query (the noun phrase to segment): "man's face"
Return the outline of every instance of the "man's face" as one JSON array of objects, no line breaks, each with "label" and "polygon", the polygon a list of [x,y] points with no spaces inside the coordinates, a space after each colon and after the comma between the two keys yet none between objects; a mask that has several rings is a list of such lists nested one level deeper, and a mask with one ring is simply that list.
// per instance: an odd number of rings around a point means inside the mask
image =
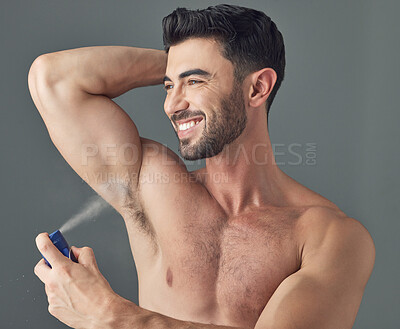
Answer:
[{"label": "man's face", "polygon": [[164,84],[167,91],[167,96],[164,104],[164,108],[173,125],[179,141],[179,150],[183,158],[187,160],[194,160],[211,157],[220,153],[226,145],[234,141],[243,131],[246,126],[247,119],[242,89],[240,85],[233,78],[233,64],[221,55],[219,45],[213,40],[196,38],[188,40],[170,48]]}]

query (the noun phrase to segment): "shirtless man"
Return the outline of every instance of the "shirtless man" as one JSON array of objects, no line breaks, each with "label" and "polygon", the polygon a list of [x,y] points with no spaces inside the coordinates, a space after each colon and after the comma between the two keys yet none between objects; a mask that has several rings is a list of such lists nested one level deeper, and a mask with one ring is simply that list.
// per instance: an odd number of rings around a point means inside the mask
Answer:
[{"label": "shirtless man", "polygon": [[[99,271],[91,248],[73,248],[78,264],[61,255],[50,242],[47,233],[38,234],[37,247],[53,266],[51,270],[41,259],[35,268],[35,273],[45,284],[51,314],[73,328],[183,328],[350,329],[354,323],[366,284],[373,269],[375,250],[371,236],[360,222],[347,216],[336,205],[287,176],[275,163],[267,126],[267,113],[283,77],[285,62],[283,39],[275,25],[264,13],[236,6],[221,5],[197,12],[179,9],[163,19],[164,41],[167,52],[129,47],[89,47],[40,55],[31,66],[28,79],[31,95],[46,125],[52,140],[65,159],[86,182],[121,214],[125,221],[138,273],[139,287],[139,306],[115,294]],[[180,154],[186,159],[206,158],[205,168],[190,172],[178,155],[158,142],[140,137],[133,121],[112,99],[134,88],[163,83],[167,92],[164,109],[178,137]]]}]

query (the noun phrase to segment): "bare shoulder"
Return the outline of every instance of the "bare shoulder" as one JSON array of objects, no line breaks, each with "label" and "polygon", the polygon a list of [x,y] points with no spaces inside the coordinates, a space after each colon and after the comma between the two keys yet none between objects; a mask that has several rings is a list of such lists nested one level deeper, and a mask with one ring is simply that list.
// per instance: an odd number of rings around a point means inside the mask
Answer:
[{"label": "bare shoulder", "polygon": [[138,200],[146,217],[156,231],[165,228],[173,228],[177,221],[192,211],[196,205],[201,204],[206,207],[211,201],[207,191],[199,180],[199,176],[194,172],[189,172],[184,162],[178,155],[165,145],[155,141],[141,137],[142,151],[142,163],[138,180]]},{"label": "bare shoulder", "polygon": [[143,206],[143,202],[147,199],[151,199],[156,196],[156,192],[164,190],[170,187],[171,176],[178,173],[183,174],[187,173],[186,166],[176,153],[166,146],[156,141],[146,138],[140,137],[141,153],[141,161],[139,170],[135,176],[123,177],[128,190],[123,204],[121,213],[124,219],[140,217],[143,224],[146,221]]},{"label": "bare shoulder", "polygon": [[[357,262],[357,265],[366,277],[365,284],[371,272],[375,259],[375,247],[373,239],[371,235],[363,224],[358,220],[348,216],[338,208],[317,206],[315,207],[310,207],[303,215],[299,223],[299,235],[302,240],[301,250],[302,267],[319,265],[331,259],[332,263],[339,262],[343,263],[350,262]],[[342,265],[337,264],[336,269]]]},{"label": "bare shoulder", "polygon": [[371,237],[368,231],[360,221],[347,215],[337,207],[327,206],[312,206],[307,209],[300,220],[300,229],[303,230],[303,235],[307,238],[313,238],[322,237],[331,230],[340,232],[353,231],[359,231],[359,234],[365,235]]},{"label": "bare shoulder", "polygon": [[210,203],[207,191],[197,180],[196,175],[188,171],[184,162],[174,151],[162,143],[146,138],[140,137],[142,156],[140,169],[136,180],[137,184],[128,191],[128,195],[124,203],[123,215],[130,237],[135,236],[131,241],[131,247],[135,252],[135,262],[142,265],[154,260],[160,247],[161,239],[165,237],[169,238],[177,229],[182,224],[183,220],[193,214],[193,209],[200,204],[205,205]]}]

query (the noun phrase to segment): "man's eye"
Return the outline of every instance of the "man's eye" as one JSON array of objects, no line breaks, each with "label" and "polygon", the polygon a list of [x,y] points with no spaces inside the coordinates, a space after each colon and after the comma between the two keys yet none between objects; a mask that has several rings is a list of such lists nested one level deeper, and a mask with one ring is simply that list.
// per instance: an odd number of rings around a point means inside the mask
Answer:
[{"label": "man's eye", "polygon": [[164,89],[167,91],[173,88],[173,85],[169,84],[171,85],[164,85]]},{"label": "man's eye", "polygon": [[188,84],[191,85],[197,84],[202,82],[203,81],[195,80],[190,80],[189,79]]}]

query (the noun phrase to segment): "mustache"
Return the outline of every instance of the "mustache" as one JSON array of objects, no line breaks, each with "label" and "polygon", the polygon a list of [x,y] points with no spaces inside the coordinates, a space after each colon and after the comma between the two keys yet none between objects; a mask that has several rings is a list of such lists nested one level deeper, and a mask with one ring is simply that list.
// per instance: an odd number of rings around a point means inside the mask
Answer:
[{"label": "mustache", "polygon": [[205,113],[199,110],[196,111],[188,111],[182,112],[178,114],[174,114],[171,116],[171,120],[176,124],[176,121],[190,119],[188,118],[202,116],[204,119],[205,117]]}]

